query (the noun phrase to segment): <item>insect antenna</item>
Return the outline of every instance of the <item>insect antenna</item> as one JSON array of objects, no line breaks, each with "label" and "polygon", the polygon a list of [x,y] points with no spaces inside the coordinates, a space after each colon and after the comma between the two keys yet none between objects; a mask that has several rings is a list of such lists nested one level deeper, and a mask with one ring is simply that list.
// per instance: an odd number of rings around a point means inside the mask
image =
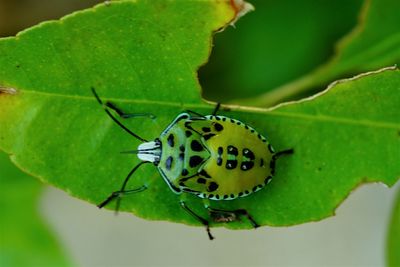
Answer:
[{"label": "insect antenna", "polygon": [[158,147],[150,147],[152,148],[140,149],[134,150],[122,151],[119,153],[124,154],[136,154],[140,153],[145,154],[154,154],[154,151],[158,149]]},{"label": "insect antenna", "polygon": [[100,98],[96,92],[94,87],[91,87],[91,90],[93,94],[97,100],[99,104],[100,104],[111,119],[123,129],[131,135],[137,139],[143,142],[148,142],[147,140],[141,137],[134,133],[125,126],[111,114],[111,112],[106,108],[109,106],[104,105],[103,101]]},{"label": "insect antenna", "polygon": [[139,150],[130,150],[128,151],[122,151],[119,153],[124,154],[138,154],[139,152]]}]

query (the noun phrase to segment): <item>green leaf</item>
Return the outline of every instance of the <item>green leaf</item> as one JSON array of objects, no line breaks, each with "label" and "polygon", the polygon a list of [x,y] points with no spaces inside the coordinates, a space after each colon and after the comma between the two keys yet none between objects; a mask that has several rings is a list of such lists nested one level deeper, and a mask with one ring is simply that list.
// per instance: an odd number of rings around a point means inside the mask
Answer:
[{"label": "green leaf", "polygon": [[387,266],[391,267],[400,266],[400,253],[399,255],[400,247],[400,189],[397,193],[397,196],[394,203],[392,217],[390,222],[389,227],[387,242]]},{"label": "green leaf", "polygon": [[[94,86],[101,98],[111,101],[127,112],[152,112],[158,117],[154,120],[139,118],[123,121],[128,127],[149,140],[156,138],[180,111],[188,109],[208,115],[214,107],[201,101],[196,75],[197,68],[206,61],[210,44],[211,32],[229,22],[233,15],[231,6],[222,1],[152,1],[116,2],[72,15],[60,21],[43,24],[18,36],[0,41],[0,84],[9,89],[0,96],[0,148],[13,155],[12,160],[25,171],[82,199],[98,204],[112,192],[118,190],[127,174],[138,161],[136,157],[118,152],[136,148],[139,142],[127,134],[109,119],[89,91]],[[248,197],[230,201],[213,201],[212,206],[228,209],[246,208],[261,225],[289,225],[322,219],[333,214],[335,209],[351,190],[363,182],[380,181],[392,186],[398,178],[400,171],[395,157],[399,144],[399,113],[398,109],[400,76],[397,69],[388,69],[336,84],[325,93],[312,99],[279,107],[273,110],[231,107],[231,112],[221,112],[251,125],[268,137],[276,149],[294,148],[296,154],[279,159],[276,178],[267,188]],[[146,184],[150,189],[123,199],[121,209],[151,220],[167,220],[197,225],[199,224],[179,206],[179,196],[172,193],[153,166],[147,164],[136,172],[128,187],[135,188]],[[186,195],[188,205],[202,216],[207,216],[201,200],[193,195]],[[233,228],[251,228],[250,224],[244,221],[226,225]],[[157,14],[157,25],[150,21]]]},{"label": "green leaf", "polygon": [[337,44],[335,55],[323,65],[298,78],[286,83],[255,98],[238,99],[233,102],[254,106],[261,106],[266,107],[290,99],[309,94],[317,88],[323,88],[328,84],[336,79],[359,73],[365,72],[400,63],[400,26],[400,16],[398,16],[400,9],[400,1],[394,0],[373,0],[366,1],[361,13],[358,25],[346,36]]},{"label": "green leaf", "polygon": [[266,0],[252,0],[255,10],[237,22],[237,28],[229,28],[222,34],[215,35],[215,44],[208,63],[200,69],[199,75],[201,83],[204,89],[204,96],[208,99],[219,99],[223,104],[226,100],[254,97],[278,87],[308,73],[325,62],[332,56],[335,42],[352,29],[357,22],[357,16],[364,0],[356,0],[317,1],[311,0],[296,1],[286,0],[276,1]]},{"label": "green leaf", "polygon": [[65,258],[57,242],[47,226],[40,217],[37,211],[38,207],[38,199],[40,195],[42,186],[37,181],[25,174],[15,168],[4,153],[0,153],[0,169],[1,171],[0,182],[2,190],[2,196],[0,199],[0,206],[1,210],[0,217],[0,266],[69,266],[70,264]]}]

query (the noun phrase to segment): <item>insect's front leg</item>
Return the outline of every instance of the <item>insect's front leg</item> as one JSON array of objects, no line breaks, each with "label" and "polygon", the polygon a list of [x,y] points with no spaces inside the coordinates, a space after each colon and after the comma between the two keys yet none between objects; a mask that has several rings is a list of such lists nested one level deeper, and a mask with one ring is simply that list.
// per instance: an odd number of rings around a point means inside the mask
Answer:
[{"label": "insect's front leg", "polygon": [[144,164],[148,163],[150,162],[145,162],[143,161],[136,165],[129,173],[125,179],[120,190],[116,191],[115,191],[101,203],[97,207],[102,208],[107,205],[112,201],[115,199],[117,200],[116,207],[115,211],[118,212],[120,204],[121,197],[125,196],[126,195],[141,192],[147,189],[147,186],[144,185],[140,187],[135,189],[127,190],[125,189],[128,182],[134,173],[138,168]]},{"label": "insect's front leg", "polygon": [[[195,118],[200,119],[205,119],[205,116],[197,112],[190,110],[185,110],[183,111],[192,115],[194,115]],[[218,102],[214,109],[212,113],[210,113],[214,116],[216,116],[217,113],[220,109],[221,104],[219,103]]]},{"label": "insect's front leg", "polygon": [[221,104],[218,102],[214,109],[212,113],[213,116],[216,116],[217,113],[220,109]]},{"label": "insect's front leg", "polygon": [[123,129],[131,135],[143,142],[148,142],[147,140],[141,137],[133,132],[125,126],[111,113],[109,109],[111,109],[115,111],[121,118],[126,118],[138,116],[143,117],[143,114],[145,114],[146,117],[151,116],[149,117],[155,118],[155,116],[154,115],[145,113],[139,114],[128,114],[123,112],[113,104],[109,102],[108,101],[104,104],[102,100],[98,95],[94,87],[91,87],[92,92],[97,101],[102,107],[108,116],[117,124]]},{"label": "insect's front leg", "polygon": [[[97,205],[99,207],[97,208],[102,208],[107,205],[113,200],[115,199],[119,200],[122,197],[129,194],[132,194],[141,192],[147,189],[147,186],[144,185],[140,187],[135,189],[125,190],[121,190],[113,192],[110,196],[101,203]],[[116,212],[118,212],[119,204],[119,202],[116,209]]]},{"label": "insect's front leg", "polygon": [[154,114],[150,113],[127,113],[125,112],[114,104],[114,103],[108,101],[104,104],[105,106],[105,107],[109,108],[115,111],[121,118],[125,119],[139,117],[143,117],[153,119],[157,118],[156,117]]}]

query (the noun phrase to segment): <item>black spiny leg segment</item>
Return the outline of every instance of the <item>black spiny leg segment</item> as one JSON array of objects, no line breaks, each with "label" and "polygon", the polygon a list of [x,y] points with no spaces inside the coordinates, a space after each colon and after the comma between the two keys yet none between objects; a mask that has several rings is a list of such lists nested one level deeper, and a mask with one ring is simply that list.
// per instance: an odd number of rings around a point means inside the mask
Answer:
[{"label": "black spiny leg segment", "polygon": [[192,216],[206,227],[206,229],[208,236],[210,240],[213,240],[214,238],[211,233],[210,231],[209,222],[205,219],[201,217],[195,213],[189,208],[187,206],[184,201],[180,201],[181,207]]},{"label": "black spiny leg segment", "polygon": [[216,116],[217,112],[219,111],[220,107],[221,104],[219,103],[217,103],[216,107],[215,107],[213,112],[212,113],[213,116]]},{"label": "black spiny leg segment", "polygon": [[115,111],[120,117],[125,119],[137,117],[146,117],[151,119],[155,119],[157,117],[153,114],[149,113],[126,113],[119,108],[114,104],[111,102],[107,101],[105,104],[105,106]]},{"label": "black spiny leg segment", "polygon": [[280,151],[276,153],[273,155],[273,159],[275,160],[281,156],[284,155],[289,155],[294,153],[294,149],[285,149],[287,150]]},{"label": "black spiny leg segment", "polygon": [[[110,202],[116,198],[119,200],[123,196],[130,194],[141,192],[147,189],[147,187],[143,185],[143,186],[140,187],[136,189],[121,191],[116,191],[111,194],[108,198],[98,205],[99,208],[101,208],[105,206]],[[119,203],[117,208],[116,207],[116,212],[118,212],[119,207]],[[116,202],[118,203],[120,202]]]},{"label": "black spiny leg segment", "polygon": [[182,112],[188,113],[193,116],[198,118],[199,119],[205,119],[204,115],[201,114],[197,112],[190,110],[185,110]]},{"label": "black spiny leg segment", "polygon": [[210,207],[206,207],[209,211],[211,218],[216,222],[228,222],[235,221],[239,219],[239,216],[246,216],[254,228],[258,228],[260,226],[245,209],[229,210],[215,209]]},{"label": "black spiny leg segment", "polygon": [[109,109],[109,108],[112,109],[120,115],[118,116],[124,117],[122,116],[135,117],[131,114],[128,114],[124,113],[113,104],[109,102],[108,101],[105,105],[100,98],[97,94],[94,87],[91,87],[92,92],[95,97],[100,105],[102,105],[102,106],[109,117],[117,124],[123,129],[131,135],[143,142],[148,142],[147,140],[141,137],[134,133],[125,126],[119,121],[118,122],[117,118],[112,115]]},{"label": "black spiny leg segment", "polygon": [[125,179],[122,186],[120,190],[118,191],[113,192],[110,196],[97,206],[101,208],[105,206],[112,201],[112,200],[117,199],[116,208],[116,212],[118,212],[120,204],[120,200],[122,196],[129,194],[131,194],[141,192],[148,188],[146,186],[142,186],[136,189],[129,190],[125,190],[125,188],[130,178],[135,171],[142,165],[150,162],[141,162],[135,166],[129,173]]},{"label": "black spiny leg segment", "polygon": [[[192,115],[196,115],[194,116],[199,118],[196,119],[204,119],[204,115],[201,114],[197,112],[190,110],[185,110],[184,112],[188,113]],[[221,104],[219,103],[218,102],[214,109],[212,113],[213,116],[216,116],[217,112],[219,111],[220,107]]]},{"label": "black spiny leg segment", "polygon": [[280,151],[276,153],[272,156],[272,159],[270,163],[271,173],[273,176],[275,173],[275,163],[278,158],[284,155],[289,155],[294,153],[294,149],[285,149],[287,150]]}]

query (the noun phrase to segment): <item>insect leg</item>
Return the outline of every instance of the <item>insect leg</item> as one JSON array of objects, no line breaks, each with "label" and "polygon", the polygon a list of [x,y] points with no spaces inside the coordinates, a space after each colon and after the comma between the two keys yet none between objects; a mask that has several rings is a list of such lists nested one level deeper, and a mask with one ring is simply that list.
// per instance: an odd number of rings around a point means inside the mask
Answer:
[{"label": "insect leg", "polygon": [[216,115],[220,108],[221,104],[219,103],[217,103],[216,107],[215,107],[213,112],[212,113],[213,116],[217,116]]},{"label": "insect leg", "polygon": [[287,150],[280,151],[276,153],[272,156],[272,159],[270,163],[271,173],[273,175],[275,174],[275,170],[276,160],[283,155],[289,155],[294,153],[294,150],[292,149],[285,149]]},{"label": "insect leg", "polygon": [[125,119],[129,118],[140,117],[146,117],[151,119],[155,119],[156,117],[156,116],[150,113],[126,113],[116,106],[114,103],[107,101],[105,104],[105,106],[115,111],[120,117]]},{"label": "insect leg", "polygon": [[210,231],[209,222],[205,219],[201,217],[194,212],[189,208],[187,206],[185,202],[184,201],[180,201],[180,204],[182,208],[192,216],[206,227],[206,229],[208,236],[210,240],[213,240],[214,238],[211,233]]},{"label": "insect leg", "polygon": [[[108,198],[98,205],[99,208],[101,208],[105,206],[114,199],[116,198],[120,199],[122,196],[135,193],[141,192],[147,189],[147,186],[144,185],[140,187],[135,189],[122,191],[116,191],[111,194]],[[116,211],[118,210],[117,208]]]},{"label": "insect leg", "polygon": [[212,208],[208,206],[207,209],[209,210],[211,218],[213,218],[214,221],[219,222],[229,222],[237,220],[239,216],[246,216],[254,228],[256,228],[260,226],[245,209],[229,210],[218,209]]},{"label": "insect leg", "polygon": [[103,207],[116,198],[118,199],[117,202],[116,211],[118,211],[120,202],[120,197],[126,194],[130,194],[140,192],[148,188],[145,186],[143,186],[139,188],[131,190],[125,190],[126,185],[132,175],[138,168],[144,164],[150,162],[143,161],[136,165],[129,173],[125,179],[122,186],[120,190],[118,191],[113,192],[108,198],[98,205],[99,209]]},{"label": "insect leg", "polygon": [[182,112],[188,113],[192,115],[196,115],[194,116],[197,117],[200,119],[205,119],[205,116],[197,112],[190,110],[185,110]]},{"label": "insect leg", "polygon": [[284,155],[289,155],[294,153],[294,149],[285,149],[287,150],[280,151],[274,154],[273,156],[273,160],[275,160],[281,156]]},{"label": "insect leg", "polygon": [[[185,110],[184,112],[188,113],[192,115],[194,115],[200,118],[204,119],[205,116],[197,112],[190,110]],[[220,109],[220,105],[222,104],[218,103],[217,104],[212,113],[212,115],[214,115],[215,116],[219,110]]]},{"label": "insect leg", "polygon": [[99,104],[102,105],[102,106],[109,117],[117,124],[123,129],[131,135],[139,140],[143,142],[148,142],[147,140],[141,137],[134,133],[121,123],[117,118],[113,116],[109,110],[108,110],[106,105],[104,105],[102,101],[98,95],[97,94],[94,87],[91,87],[92,92]]}]

